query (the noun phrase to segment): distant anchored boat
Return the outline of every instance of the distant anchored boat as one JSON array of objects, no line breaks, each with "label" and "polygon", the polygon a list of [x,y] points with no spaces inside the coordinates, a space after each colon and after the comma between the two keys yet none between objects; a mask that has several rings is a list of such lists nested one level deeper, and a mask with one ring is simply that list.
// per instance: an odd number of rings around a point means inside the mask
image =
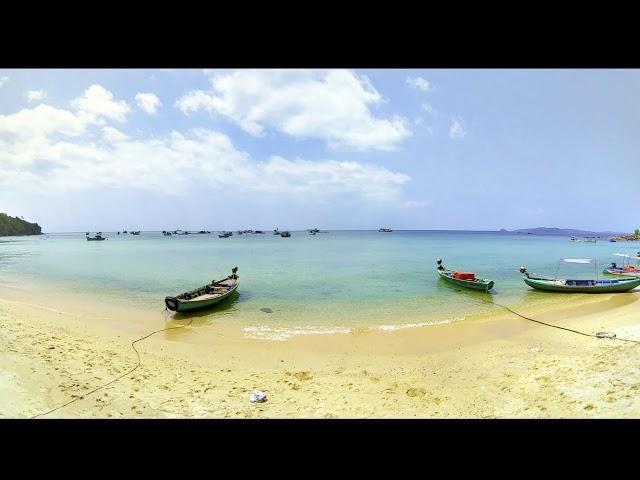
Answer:
[{"label": "distant anchored boat", "polygon": [[287,231],[282,231],[281,233],[280,231],[280,236],[283,237],[291,237],[291,234]]},{"label": "distant anchored boat", "polygon": [[167,296],[165,299],[165,305],[170,310],[178,312],[184,312],[202,309],[212,306],[221,302],[228,298],[237,288],[239,284],[239,278],[236,273],[239,268],[233,267],[231,275],[221,280],[215,281],[191,291],[186,292],[175,297]]},{"label": "distant anchored boat", "polygon": [[97,232],[97,233],[94,237],[90,237],[88,232],[86,235],[87,235],[86,237],[87,241],[99,241],[106,240],[106,238],[102,236],[102,232]]},{"label": "distant anchored boat", "polygon": [[477,278],[473,272],[464,272],[447,270],[444,266],[441,259],[436,259],[438,275],[443,279],[448,282],[465,288],[469,288],[477,290],[481,290],[487,292],[493,288],[494,284],[492,280]]},{"label": "distant anchored boat", "polygon": [[[523,265],[519,270],[523,275],[524,282],[531,287],[539,290],[570,293],[619,293],[626,292],[640,285],[640,278],[617,279],[613,280],[585,279],[564,279],[543,277],[528,273],[526,269]],[[560,262],[569,263],[588,264],[592,263],[592,259],[561,259]]]},{"label": "distant anchored boat", "polygon": [[377,231],[382,232],[387,232],[385,233],[393,232],[393,230],[389,228],[381,228]]}]

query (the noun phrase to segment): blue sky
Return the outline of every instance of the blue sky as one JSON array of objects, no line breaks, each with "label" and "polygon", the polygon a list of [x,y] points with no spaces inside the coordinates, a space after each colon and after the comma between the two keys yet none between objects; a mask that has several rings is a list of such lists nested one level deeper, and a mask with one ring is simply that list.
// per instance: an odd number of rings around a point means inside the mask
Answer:
[{"label": "blue sky", "polygon": [[138,229],[303,229],[316,226],[329,229],[370,229],[387,226],[399,229],[508,229],[541,226],[630,231],[640,226],[635,207],[640,175],[640,70],[408,70],[0,70],[0,210],[41,223],[45,231],[68,231]]}]

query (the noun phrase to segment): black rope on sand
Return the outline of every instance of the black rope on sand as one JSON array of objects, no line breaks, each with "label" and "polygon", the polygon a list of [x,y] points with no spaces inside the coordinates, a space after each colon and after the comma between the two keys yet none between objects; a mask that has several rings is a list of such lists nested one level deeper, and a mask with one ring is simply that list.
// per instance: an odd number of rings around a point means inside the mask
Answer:
[{"label": "black rope on sand", "polygon": [[483,302],[488,304],[495,305],[504,309],[522,318],[536,323],[555,328],[567,331],[581,335],[596,338],[606,338],[639,344],[640,344],[640,340],[627,339],[618,337],[614,334],[610,334],[606,332],[599,332],[595,334],[592,334],[548,323],[528,317],[519,313],[515,311],[509,307],[498,303],[492,302],[482,299]]},{"label": "black rope on sand", "polygon": [[[131,346],[135,352],[137,357],[137,361],[135,366],[123,374],[120,375],[111,381],[88,392],[64,404],[43,413],[38,414],[30,418],[32,419],[47,415],[84,398],[114,383],[124,377],[131,374],[141,366],[141,360],[140,355],[135,346],[136,343],[148,338],[157,333],[174,329],[184,328],[192,323],[193,319],[192,317],[188,322],[182,325],[162,329],[154,331],[131,342]],[[167,311],[166,307],[164,311]]]}]

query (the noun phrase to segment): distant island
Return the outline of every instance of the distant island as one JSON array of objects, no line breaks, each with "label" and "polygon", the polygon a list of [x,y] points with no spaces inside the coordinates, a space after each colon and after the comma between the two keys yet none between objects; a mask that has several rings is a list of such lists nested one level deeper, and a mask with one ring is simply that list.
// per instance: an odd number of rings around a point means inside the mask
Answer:
[{"label": "distant island", "polygon": [[612,237],[612,239],[618,241],[618,240],[623,241],[640,241],[640,229],[636,229],[634,233],[633,234],[616,236]]},{"label": "distant island", "polygon": [[0,213],[0,236],[9,236],[32,235],[41,235],[41,227],[36,223],[31,223],[17,217],[12,217],[4,213]]},{"label": "distant island", "polygon": [[500,232],[521,234],[544,235],[570,236],[591,237],[601,237],[624,236],[626,233],[618,232],[610,232],[612,231],[605,232],[587,231],[576,229],[566,229],[551,227],[538,227],[534,228],[520,229],[509,231],[501,228]]}]

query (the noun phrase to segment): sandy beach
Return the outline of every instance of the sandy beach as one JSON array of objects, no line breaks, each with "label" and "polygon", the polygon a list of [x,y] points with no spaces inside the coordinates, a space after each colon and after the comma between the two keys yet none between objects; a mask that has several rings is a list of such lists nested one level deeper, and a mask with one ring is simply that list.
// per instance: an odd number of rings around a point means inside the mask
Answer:
[{"label": "sandy beach", "polygon": [[[156,334],[136,344],[141,356],[141,365],[135,372],[92,394],[86,394],[137,365],[131,341],[155,330],[184,323],[155,315],[145,319],[142,312],[128,312],[140,321],[127,325],[123,311],[102,311],[101,316],[87,308],[68,305],[61,308],[20,298],[20,293],[5,288],[0,296],[0,418],[30,418],[77,399],[72,403],[40,418],[632,418],[640,417],[640,374],[636,366],[640,344],[587,337],[529,322],[509,313],[448,324],[389,331],[372,330],[326,335],[304,335],[281,341],[247,338],[239,327],[195,321],[189,326]],[[637,321],[639,293],[620,295],[594,295],[580,305],[546,312],[522,312],[537,319],[589,333],[608,331],[625,338],[640,339],[640,325]],[[248,397],[254,389],[267,393],[267,403],[251,404]]]}]

